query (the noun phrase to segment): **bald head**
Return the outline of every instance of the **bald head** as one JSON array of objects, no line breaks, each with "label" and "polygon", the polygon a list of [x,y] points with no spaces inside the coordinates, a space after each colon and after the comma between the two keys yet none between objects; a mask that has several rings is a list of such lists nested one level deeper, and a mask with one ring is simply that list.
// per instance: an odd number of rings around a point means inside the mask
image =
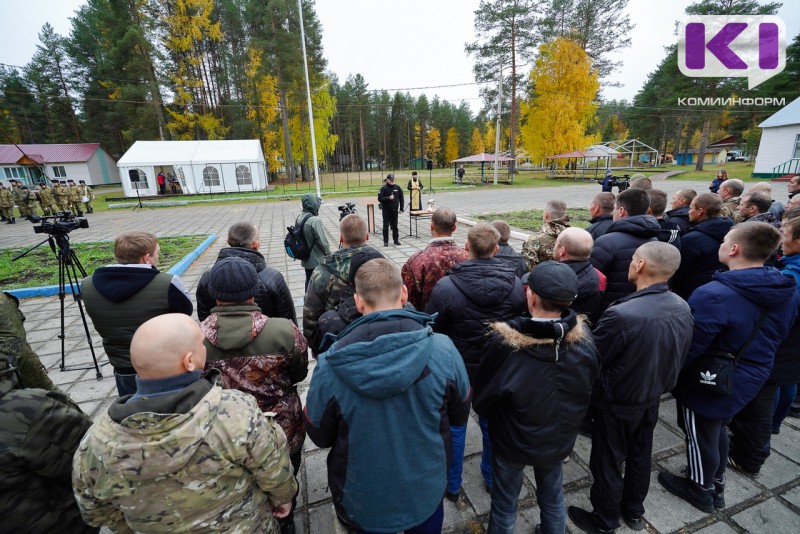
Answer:
[{"label": "bald head", "polygon": [[207,352],[203,344],[204,337],[197,323],[189,316],[182,314],[164,314],[156,317],[146,322],[139,327],[133,337],[130,348],[131,361],[139,376],[144,379],[161,378],[204,369]]},{"label": "bald head", "polygon": [[680,266],[681,256],[679,251],[675,246],[662,242],[657,241],[646,243],[640,246],[633,255],[644,262],[644,270],[650,277],[666,281],[671,278]]},{"label": "bald head", "polygon": [[759,192],[764,193],[771,198],[772,194],[772,186],[767,182],[759,182],[749,187],[749,192]]},{"label": "bald head", "polygon": [[561,232],[557,238],[554,247],[554,258],[559,261],[587,261],[591,255],[593,247],[593,239],[590,233],[582,228],[572,227],[568,227]]}]

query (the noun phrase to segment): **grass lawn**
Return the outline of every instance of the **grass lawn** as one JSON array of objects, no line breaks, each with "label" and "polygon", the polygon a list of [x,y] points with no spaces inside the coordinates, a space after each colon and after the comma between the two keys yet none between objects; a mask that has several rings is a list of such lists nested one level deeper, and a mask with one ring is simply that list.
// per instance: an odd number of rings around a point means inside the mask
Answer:
[{"label": "grass lawn", "polygon": [[765,181],[765,178],[752,178],[753,165],[748,162],[728,162],[723,165],[715,164],[704,164],[704,171],[695,171],[695,164],[687,165],[678,165],[669,167],[665,170],[680,170],[687,171],[682,174],[669,178],[669,180],[698,180],[711,182],[715,177],[718,171],[722,169],[726,170],[730,179],[735,178],[748,182],[754,182]]},{"label": "grass lawn", "polygon": [[[12,258],[29,248],[0,249],[0,289],[17,289],[58,284],[58,261],[47,242],[20,259],[12,262]],[[186,255],[196,248],[208,236],[200,235],[198,236],[159,237],[160,252],[159,257],[159,270],[167,271]],[[109,242],[72,243],[71,246],[89,276],[96,268],[116,262],[113,255],[113,244]]]},{"label": "grass lawn", "polygon": [[[490,222],[498,219],[506,221],[512,227],[530,231],[537,231],[541,229],[543,222],[542,218],[543,214],[543,210],[526,210],[524,211],[515,211],[509,212],[484,214],[476,216],[479,220]],[[589,226],[590,215],[588,209],[567,209],[570,225],[582,228]]]}]

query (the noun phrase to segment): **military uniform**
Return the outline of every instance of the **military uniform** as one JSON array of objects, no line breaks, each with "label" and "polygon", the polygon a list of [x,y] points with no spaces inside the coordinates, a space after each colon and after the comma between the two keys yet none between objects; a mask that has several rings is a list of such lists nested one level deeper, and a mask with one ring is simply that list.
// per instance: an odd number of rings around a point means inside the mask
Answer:
[{"label": "military uniform", "polygon": [[68,192],[65,186],[62,182],[54,182],[53,189],[55,200],[58,206],[59,211],[63,212],[67,211],[68,203]]},{"label": "military uniform", "polygon": [[15,224],[15,219],[13,211],[14,199],[11,190],[0,184],[0,213],[2,216],[2,220],[7,221],[7,224]]},{"label": "military uniform", "polygon": [[[80,180],[78,188],[81,196],[81,201],[83,204],[87,213],[93,213],[93,208],[91,204],[92,200],[95,198],[91,188],[87,185],[86,185],[84,180]],[[83,198],[89,199],[84,202]]]},{"label": "military uniform", "polygon": [[734,197],[724,200],[721,209],[721,216],[729,218],[733,220],[735,225],[743,221],[742,217],[738,209],[741,201],[741,197]]},{"label": "military uniform", "polygon": [[28,214],[27,208],[23,200],[23,192],[21,187],[17,181],[14,181],[11,188],[14,202],[18,209],[22,218],[27,218]]},{"label": "military uniform", "polygon": [[54,195],[54,191],[47,187],[46,183],[41,183],[39,189],[39,203],[44,215],[56,215],[59,210]]},{"label": "military uniform", "polygon": [[35,192],[30,190],[27,186],[24,186],[22,190],[22,201],[25,206],[27,214],[26,217],[30,219],[33,215],[34,217],[38,216],[37,207],[37,198]]},{"label": "military uniform", "polygon": [[69,184],[67,188],[68,208],[73,214],[83,215],[82,204],[81,200],[82,196],[80,191],[77,185],[71,180],[69,180]]},{"label": "military uniform", "polygon": [[561,232],[570,225],[557,221],[552,221],[544,223],[540,231],[533,234],[527,239],[522,248],[522,255],[526,262],[528,269],[531,270],[541,262],[553,259],[553,251],[556,239]]}]

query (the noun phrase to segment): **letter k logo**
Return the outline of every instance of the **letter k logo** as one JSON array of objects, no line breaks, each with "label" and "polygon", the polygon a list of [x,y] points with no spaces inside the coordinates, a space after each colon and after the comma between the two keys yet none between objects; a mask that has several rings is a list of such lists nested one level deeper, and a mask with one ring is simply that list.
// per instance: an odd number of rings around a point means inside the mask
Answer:
[{"label": "letter k logo", "polygon": [[720,31],[705,44],[705,23],[690,23],[686,25],[686,66],[690,69],[705,69],[705,53],[706,47],[727,69],[743,70],[748,68],[747,64],[728,46],[748,27],[748,24],[731,22],[724,25]]}]

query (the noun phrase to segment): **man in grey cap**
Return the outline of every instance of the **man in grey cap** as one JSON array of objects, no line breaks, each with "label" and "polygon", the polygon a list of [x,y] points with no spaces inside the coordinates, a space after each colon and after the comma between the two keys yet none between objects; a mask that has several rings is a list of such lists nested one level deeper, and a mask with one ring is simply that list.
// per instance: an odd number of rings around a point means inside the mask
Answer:
[{"label": "man in grey cap", "polygon": [[522,281],[527,284],[526,299],[529,316],[491,324],[491,336],[474,382],[475,397],[472,405],[480,416],[488,418],[491,431],[493,485],[488,532],[514,532],[517,506],[525,465],[533,466],[541,523],[536,531],[544,534],[563,533],[566,528],[562,470],[563,462],[574,446],[580,424],[589,408],[591,391],[599,372],[598,354],[585,320],[568,307],[578,294],[579,279],[568,265],[553,261],[544,261],[523,276]]},{"label": "man in grey cap", "polygon": [[389,174],[386,178],[386,182],[381,188],[378,194],[378,200],[381,206],[382,213],[383,235],[384,246],[388,247],[389,228],[391,227],[394,245],[400,245],[398,226],[398,213],[404,213],[404,198],[402,188],[395,184],[395,178],[393,174]]},{"label": "man in grey cap", "polygon": [[617,300],[605,311],[594,331],[594,340],[600,355],[602,367],[599,378],[592,393],[591,412],[593,421],[590,466],[594,481],[590,491],[593,513],[572,505],[567,512],[574,523],[585,532],[613,532],[619,525],[620,514],[629,528],[639,530],[644,528],[644,501],[649,490],[653,434],[658,418],[659,401],[662,395],[674,388],[692,340],[693,322],[691,310],[684,300],[670,291],[667,283],[680,265],[681,255],[677,248],[665,242],[653,241],[639,246],[634,253],[628,271],[628,280],[637,287],[635,292]]}]

